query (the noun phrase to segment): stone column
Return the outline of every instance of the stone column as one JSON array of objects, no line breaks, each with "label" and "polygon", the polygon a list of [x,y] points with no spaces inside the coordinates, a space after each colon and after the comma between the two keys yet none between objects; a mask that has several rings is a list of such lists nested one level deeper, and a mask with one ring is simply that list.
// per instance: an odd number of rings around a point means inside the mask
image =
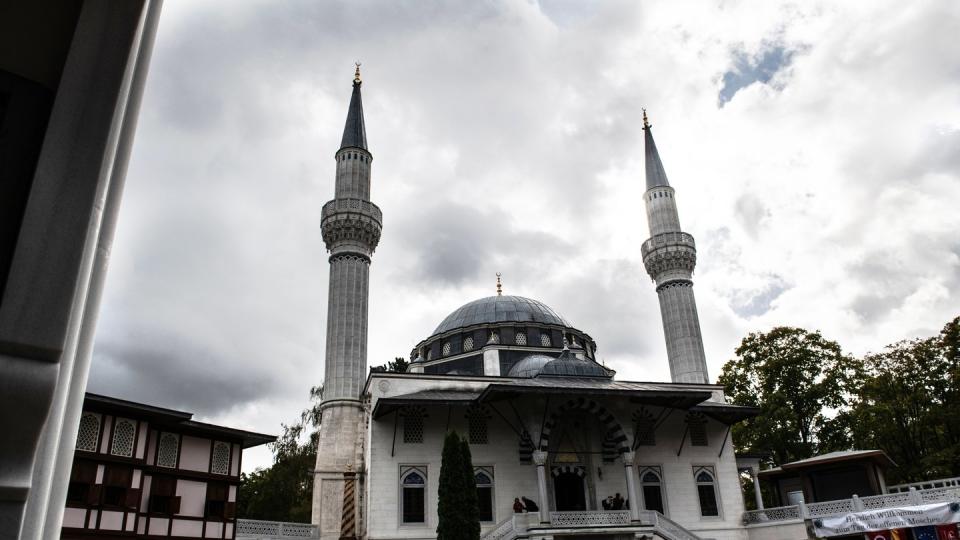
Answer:
[{"label": "stone column", "polygon": [[627,486],[627,490],[629,501],[631,521],[637,522],[640,521],[640,499],[638,494],[636,481],[634,471],[634,467],[635,451],[629,451],[622,454],[625,470]]},{"label": "stone column", "polygon": [[758,472],[756,468],[752,467],[751,466],[750,471],[753,482],[755,493],[755,499],[756,505],[758,510],[763,510],[764,508],[760,486],[758,476]]},{"label": "stone column", "polygon": [[537,468],[537,477],[540,502],[539,508],[540,520],[541,523],[549,523],[548,497],[545,466],[547,461],[547,452],[538,450],[531,453]]}]

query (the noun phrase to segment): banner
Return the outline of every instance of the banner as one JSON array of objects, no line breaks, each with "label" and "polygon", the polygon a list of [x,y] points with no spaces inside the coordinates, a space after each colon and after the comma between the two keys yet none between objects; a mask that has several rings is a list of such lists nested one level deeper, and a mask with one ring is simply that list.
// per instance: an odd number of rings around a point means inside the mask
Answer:
[{"label": "banner", "polygon": [[955,523],[960,521],[960,502],[933,504],[859,512],[813,519],[813,527],[816,536],[825,538],[877,531],[887,531],[892,529],[909,528]]}]

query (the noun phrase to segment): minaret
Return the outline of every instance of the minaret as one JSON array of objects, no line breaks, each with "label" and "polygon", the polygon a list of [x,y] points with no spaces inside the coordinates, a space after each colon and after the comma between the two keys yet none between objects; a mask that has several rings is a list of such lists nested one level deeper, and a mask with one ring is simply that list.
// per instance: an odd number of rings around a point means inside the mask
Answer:
[{"label": "minaret", "polygon": [[361,393],[367,372],[367,347],[369,268],[372,255],[380,239],[382,216],[380,209],[370,201],[370,171],[372,156],[368,150],[362,109],[360,72],[357,64],[348,114],[340,148],[335,155],[336,166],[335,197],[323,206],[321,226],[323,240],[330,255],[330,268],[323,400],[321,405],[322,415],[314,480],[312,522],[319,525],[322,538],[350,538],[363,536],[364,523],[362,518],[363,446],[366,419]]},{"label": "minaret", "polygon": [[645,152],[646,180],[645,205],[651,237],[641,245],[645,268],[656,284],[660,305],[672,381],[682,383],[709,383],[701,333],[693,289],[692,275],[696,264],[696,250],[694,238],[681,230],[673,188],[669,184],[655,145],[645,109],[643,115],[643,129],[645,133]]}]

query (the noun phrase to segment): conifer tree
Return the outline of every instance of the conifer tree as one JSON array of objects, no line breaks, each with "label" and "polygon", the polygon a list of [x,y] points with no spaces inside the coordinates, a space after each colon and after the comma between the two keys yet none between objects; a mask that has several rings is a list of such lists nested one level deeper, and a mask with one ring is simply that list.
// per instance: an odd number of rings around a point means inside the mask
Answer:
[{"label": "conifer tree", "polygon": [[469,449],[466,440],[462,441],[454,431],[446,435],[443,449],[438,491],[438,515],[437,540],[477,540],[479,536],[479,515],[475,482]]}]

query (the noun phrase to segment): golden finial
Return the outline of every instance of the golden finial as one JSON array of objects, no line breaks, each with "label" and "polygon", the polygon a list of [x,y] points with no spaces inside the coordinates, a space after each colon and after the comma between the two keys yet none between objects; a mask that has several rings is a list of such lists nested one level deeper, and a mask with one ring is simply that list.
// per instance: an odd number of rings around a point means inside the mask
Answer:
[{"label": "golden finial", "polygon": [[645,108],[642,109],[643,113],[643,129],[646,129],[645,130],[650,128],[650,126]]},{"label": "golden finial", "polygon": [[361,82],[360,69],[361,63],[359,62],[355,62],[356,69],[355,70],[355,74],[354,81],[355,83],[359,83]]},{"label": "golden finial", "polygon": [[497,280],[496,287],[497,291],[497,295],[500,296],[502,295],[501,273],[497,272],[496,274]]}]

